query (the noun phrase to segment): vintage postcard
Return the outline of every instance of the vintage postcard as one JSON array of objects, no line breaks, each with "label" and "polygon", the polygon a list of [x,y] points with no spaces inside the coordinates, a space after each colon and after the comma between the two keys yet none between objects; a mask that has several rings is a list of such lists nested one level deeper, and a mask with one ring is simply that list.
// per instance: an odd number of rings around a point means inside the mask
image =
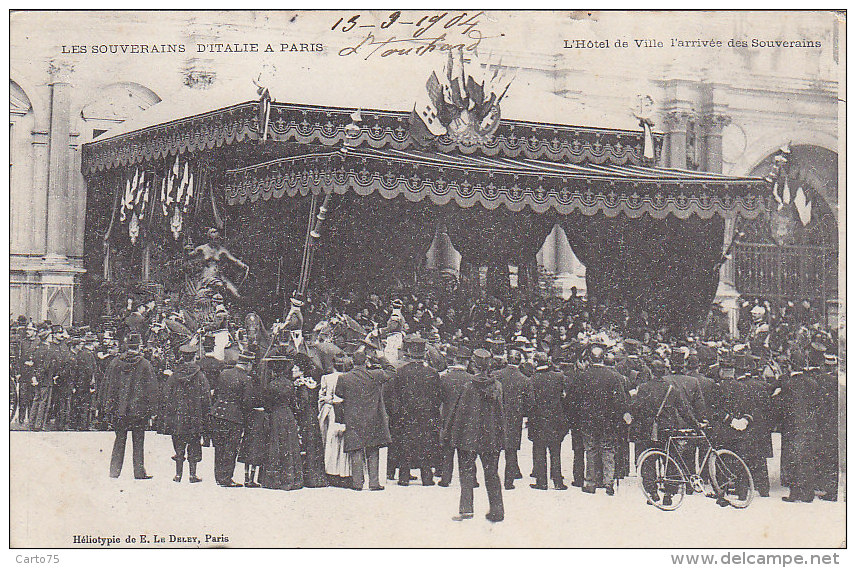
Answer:
[{"label": "vintage postcard", "polygon": [[[845,547],[845,371],[844,12],[381,10],[332,11],[10,11],[10,433],[10,547],[19,549],[413,547],[825,549]],[[782,558],[722,551],[708,558],[679,558],[671,563],[768,563]],[[838,563],[839,556],[820,552],[802,563]]]}]

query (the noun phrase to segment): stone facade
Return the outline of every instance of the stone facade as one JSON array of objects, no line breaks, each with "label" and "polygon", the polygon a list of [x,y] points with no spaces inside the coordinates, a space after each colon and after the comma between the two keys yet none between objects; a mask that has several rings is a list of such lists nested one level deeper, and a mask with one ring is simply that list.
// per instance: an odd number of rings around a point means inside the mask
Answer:
[{"label": "stone facade", "polygon": [[[660,166],[695,169],[746,176],[774,151],[786,143],[819,146],[837,153],[839,116],[839,35],[844,23],[833,13],[770,14],[732,13],[671,15],[667,32],[662,17],[652,13],[538,14],[495,14],[480,25],[484,37],[506,40],[484,39],[479,52],[488,51],[519,74],[508,98],[542,91],[565,97],[576,114],[562,118],[569,124],[638,129],[633,107],[641,94],[655,101],[651,115],[656,129],[667,134]],[[324,44],[324,57],[332,57],[354,40],[330,32],[332,13],[239,12],[117,12],[17,12],[11,18],[10,146],[11,150],[11,313],[70,324],[81,303],[75,289],[81,273],[86,202],[85,182],[80,172],[81,145],[188,87],[198,88],[204,98],[205,89],[222,81],[247,79],[273,68],[284,74],[290,65],[302,64],[314,54],[231,54],[200,52],[196,45],[223,42],[270,41]],[[668,45],[671,36],[713,36],[718,38],[807,39],[821,41],[821,49],[637,49],[570,50],[562,48],[562,38],[645,38],[654,34]],[[125,43],[156,44],[168,52],[138,56],[109,53],[110,46]],[[573,266],[565,240],[553,235],[548,255],[557,267]],[[837,219],[837,185],[824,195]],[[419,59],[414,58],[415,77],[425,77]],[[733,283],[729,265],[723,267],[724,281]],[[384,13],[364,14],[363,18],[384,20]],[[73,45],[87,46],[87,54],[73,53]],[[342,106],[347,106],[347,88],[342,89]],[[108,53],[91,52],[105,45]]]}]

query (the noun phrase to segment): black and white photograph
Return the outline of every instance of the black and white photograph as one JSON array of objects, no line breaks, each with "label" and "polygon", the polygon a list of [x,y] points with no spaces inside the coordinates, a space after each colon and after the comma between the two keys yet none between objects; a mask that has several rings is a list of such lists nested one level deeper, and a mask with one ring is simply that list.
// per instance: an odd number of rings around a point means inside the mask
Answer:
[{"label": "black and white photograph", "polygon": [[846,377],[845,121],[846,11],[587,11],[430,9],[301,10],[9,10],[9,548],[90,550],[94,565],[122,563],[114,549],[238,548],[491,548],[718,549],[708,558],[661,554],[660,565],[782,563],[758,550],[813,549],[802,564],[837,564],[846,540]]}]

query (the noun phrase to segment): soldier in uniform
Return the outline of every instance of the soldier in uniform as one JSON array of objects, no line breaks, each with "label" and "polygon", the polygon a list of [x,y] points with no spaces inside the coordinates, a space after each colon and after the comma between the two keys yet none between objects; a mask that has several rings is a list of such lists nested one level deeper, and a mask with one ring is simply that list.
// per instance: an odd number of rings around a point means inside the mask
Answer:
[{"label": "soldier in uniform", "polygon": [[518,455],[521,445],[523,422],[524,416],[531,416],[534,400],[532,381],[521,372],[519,367],[523,359],[520,350],[513,349],[508,354],[507,363],[499,370],[493,373],[503,387],[503,406],[506,425],[506,435],[505,444],[503,449],[505,458],[504,485],[506,490],[514,490],[514,480],[523,478],[519,468]]},{"label": "soldier in uniform", "polygon": [[760,376],[759,360],[751,356],[743,358],[749,368],[742,371],[738,379],[748,385],[751,395],[749,407],[749,412],[751,419],[747,429],[747,441],[744,454],[740,454],[748,466],[756,488],[761,497],[769,497],[770,486],[767,460],[773,457],[772,435],[773,413],[771,394],[769,386]]},{"label": "soldier in uniform", "polygon": [[399,461],[399,485],[408,485],[412,466],[420,469],[422,484],[427,486],[434,485],[432,467],[441,461],[440,432],[442,426],[440,414],[441,397],[440,378],[438,372],[425,362],[426,352],[426,341],[418,336],[407,336],[404,341],[405,356],[409,361],[397,369],[393,385],[400,405],[399,410],[398,446],[400,450]]},{"label": "soldier in uniform", "polygon": [[79,338],[81,345],[75,350],[74,376],[72,382],[70,426],[74,430],[89,430],[91,395],[91,389],[94,389],[94,384],[96,368],[95,359],[92,349],[91,342],[84,343],[84,339],[90,339],[89,337]]},{"label": "soldier in uniform", "polygon": [[34,368],[33,353],[39,347],[39,342],[36,336],[36,328],[29,322],[22,332],[23,336],[20,342],[20,350],[18,360],[18,394],[19,398],[18,421],[20,425],[26,424],[29,420],[29,412],[33,401],[34,391],[33,381],[34,377]]},{"label": "soldier in uniform", "polygon": [[214,396],[213,415],[214,423],[215,473],[216,484],[225,487],[241,487],[232,479],[244,428],[244,420],[248,410],[244,405],[248,399],[246,391],[252,387],[249,375],[255,357],[255,353],[243,351],[239,356],[238,363],[234,367],[223,369],[217,381]]},{"label": "soldier in uniform", "polygon": [[547,352],[536,352],[534,358],[536,369],[532,379],[532,403],[528,416],[528,435],[533,444],[533,469],[536,482],[529,486],[535,489],[547,490],[547,450],[550,454],[550,476],[557,490],[566,490],[561,467],[561,445],[570,428],[563,405],[565,382],[564,377],[550,365]]},{"label": "soldier in uniform", "polygon": [[166,381],[163,406],[164,412],[163,421],[164,433],[171,435],[175,453],[173,458],[176,468],[175,483],[182,480],[184,460],[188,460],[190,484],[202,481],[197,475],[197,465],[202,460],[201,439],[203,432],[211,431],[208,423],[211,410],[210,385],[205,375],[196,361],[199,344],[192,340],[178,348],[180,363]]},{"label": "soldier in uniform", "polygon": [[54,346],[54,340],[49,329],[44,329],[38,334],[42,341],[32,354],[33,368],[32,382],[34,389],[34,395],[32,407],[30,413],[31,429],[35,431],[42,431],[47,425],[49,408],[54,382],[54,372],[56,368],[56,352]]},{"label": "soldier in uniform", "polygon": [[70,338],[67,332],[60,326],[54,326],[54,336],[60,339],[56,345],[55,371],[52,373],[55,377],[52,401],[52,414],[56,419],[55,425],[57,430],[62,431],[68,429],[68,424],[71,407],[72,390],[76,372],[76,351],[79,347],[79,340],[75,338]]}]

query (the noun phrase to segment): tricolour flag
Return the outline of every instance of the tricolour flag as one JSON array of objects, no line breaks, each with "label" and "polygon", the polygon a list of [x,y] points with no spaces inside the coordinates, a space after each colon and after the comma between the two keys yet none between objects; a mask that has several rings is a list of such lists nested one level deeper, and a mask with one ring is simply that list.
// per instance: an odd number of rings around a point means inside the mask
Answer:
[{"label": "tricolour flag", "polygon": [[811,221],[812,205],[805,192],[802,187],[799,187],[794,198],[794,204],[801,222],[805,226]]}]

